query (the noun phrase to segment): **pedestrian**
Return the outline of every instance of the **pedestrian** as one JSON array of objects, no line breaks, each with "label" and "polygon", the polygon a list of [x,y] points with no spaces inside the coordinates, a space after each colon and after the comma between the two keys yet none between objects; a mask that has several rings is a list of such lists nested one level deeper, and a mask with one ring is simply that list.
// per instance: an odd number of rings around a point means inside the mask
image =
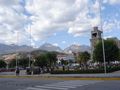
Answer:
[{"label": "pedestrian", "polygon": [[19,76],[20,71],[19,68],[16,68],[16,76]]}]

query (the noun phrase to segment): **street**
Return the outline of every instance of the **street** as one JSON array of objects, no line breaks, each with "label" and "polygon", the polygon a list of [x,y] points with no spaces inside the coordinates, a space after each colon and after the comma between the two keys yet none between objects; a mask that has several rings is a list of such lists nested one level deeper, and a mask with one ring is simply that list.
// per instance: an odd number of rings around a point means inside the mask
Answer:
[{"label": "street", "polygon": [[0,78],[0,90],[120,90],[120,81],[105,81],[99,80],[101,81],[93,80],[48,80],[44,79],[46,80],[42,79],[38,80],[30,79],[22,79],[18,78],[20,79],[4,78]]}]

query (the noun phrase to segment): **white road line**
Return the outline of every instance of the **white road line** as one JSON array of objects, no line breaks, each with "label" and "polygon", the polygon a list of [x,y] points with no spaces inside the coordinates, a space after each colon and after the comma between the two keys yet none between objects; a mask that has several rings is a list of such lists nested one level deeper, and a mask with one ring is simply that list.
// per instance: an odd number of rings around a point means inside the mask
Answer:
[{"label": "white road line", "polygon": [[78,83],[82,81],[77,82],[79,81],[75,82],[77,81],[68,81],[70,82],[66,81],[65,82],[61,82],[57,83],[53,84],[55,83],[51,84],[47,84],[43,86],[49,87],[53,87],[64,88],[69,88],[67,89],[72,88],[76,88],[81,86],[85,86],[90,84],[94,84],[89,82],[90,83]]},{"label": "white road line", "polygon": [[50,89],[45,89],[32,87],[28,87],[27,90],[48,90]]},{"label": "white road line", "polygon": [[51,85],[53,84],[49,85],[44,85],[47,86],[51,86],[63,88],[77,88],[70,85],[68,86],[65,85],[61,85],[57,84],[58,85],[55,84]]},{"label": "white road line", "polygon": [[75,83],[71,84],[50,84],[45,86],[61,86],[72,87],[79,86],[83,86],[87,84],[78,84],[80,83],[74,84]]},{"label": "white road line", "polygon": [[47,89],[45,88],[49,89],[53,89],[64,90],[68,90],[68,88],[62,88],[58,87],[46,86],[36,86],[35,87],[39,88],[43,88]]},{"label": "white road line", "polygon": [[79,86],[87,85],[85,84],[51,84],[47,85],[44,86],[55,86],[58,87],[56,86],[61,87],[63,86],[64,87],[70,87],[68,88],[72,87]]},{"label": "white road line", "polygon": [[[54,90],[52,89],[61,90],[66,90],[79,87],[88,85],[97,83],[99,81],[62,81],[64,82],[53,83],[49,84],[45,84],[41,86],[37,85],[39,86],[29,87],[28,86],[27,90]],[[25,90],[26,90],[26,89],[25,88]]]},{"label": "white road line", "polygon": [[88,83],[84,82],[78,81],[80,82],[76,81],[78,82],[72,81],[73,82],[69,81],[71,82],[64,82],[56,83],[56,85],[65,85],[63,86],[68,85],[70,86],[71,84],[71,86],[78,85],[90,84],[94,84],[98,82],[86,82]]}]

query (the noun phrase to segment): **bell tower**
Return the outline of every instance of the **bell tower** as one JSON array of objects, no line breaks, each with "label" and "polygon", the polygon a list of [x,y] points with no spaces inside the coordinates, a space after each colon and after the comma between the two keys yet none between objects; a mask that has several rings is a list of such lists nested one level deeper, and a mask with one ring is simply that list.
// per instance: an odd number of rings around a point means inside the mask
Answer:
[{"label": "bell tower", "polygon": [[102,35],[101,37],[102,31],[98,30],[98,27],[94,27],[93,30],[92,32],[91,30],[91,37],[90,42],[91,40],[91,46],[93,49],[94,51],[94,48],[99,41],[102,40]]},{"label": "bell tower", "polygon": [[91,59],[93,58],[92,55],[93,57],[93,52],[95,47],[98,42],[102,40],[102,31],[99,30],[98,27],[94,27],[92,31],[91,32],[91,40],[90,38],[91,46]]}]

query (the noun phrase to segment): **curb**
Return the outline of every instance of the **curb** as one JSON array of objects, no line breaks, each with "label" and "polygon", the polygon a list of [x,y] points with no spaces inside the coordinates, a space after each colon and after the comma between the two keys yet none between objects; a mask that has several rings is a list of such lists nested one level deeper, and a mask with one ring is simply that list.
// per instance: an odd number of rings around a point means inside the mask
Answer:
[{"label": "curb", "polygon": [[28,79],[39,80],[43,79],[48,80],[120,80],[120,77],[86,77],[72,76],[15,76],[11,75],[7,75],[5,76],[0,76],[0,78],[9,78],[22,79]]}]

